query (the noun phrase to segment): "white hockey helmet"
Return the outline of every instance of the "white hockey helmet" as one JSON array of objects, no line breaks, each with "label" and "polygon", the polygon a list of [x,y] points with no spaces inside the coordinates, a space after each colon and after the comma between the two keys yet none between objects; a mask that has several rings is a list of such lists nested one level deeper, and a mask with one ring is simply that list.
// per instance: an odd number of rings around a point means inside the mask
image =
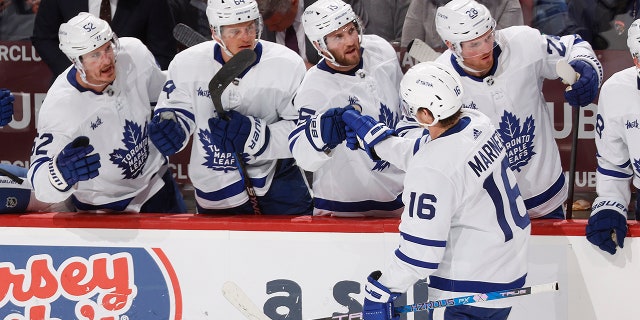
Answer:
[{"label": "white hockey helmet", "polygon": [[417,120],[417,113],[420,108],[425,108],[429,110],[434,117],[434,121],[430,124],[422,124],[428,126],[434,125],[441,119],[445,119],[453,115],[462,108],[462,85],[459,77],[455,72],[444,65],[434,62],[422,62],[411,67],[405,74],[400,83],[400,95],[411,116]]},{"label": "white hockey helmet", "polygon": [[[306,35],[311,42],[317,42],[322,49],[328,53],[325,37],[332,32],[339,29],[354,21],[359,33],[360,41],[362,40],[362,25],[359,21],[359,17],[355,13],[350,5],[340,0],[319,0],[306,8],[302,16],[303,27]],[[335,63],[333,56],[329,57],[319,50],[319,54]]]},{"label": "white hockey helmet", "polygon": [[640,58],[640,19],[636,19],[630,26],[628,30],[627,45],[633,58]]},{"label": "white hockey helmet", "polygon": [[72,18],[67,22],[60,25],[58,34],[59,38],[59,47],[64,54],[77,66],[81,67],[79,57],[92,51],[100,47],[106,43],[113,40],[115,44],[114,50],[118,48],[117,38],[107,22],[87,12],[80,12],[78,15]]},{"label": "white hockey helmet", "polygon": [[491,15],[490,11],[483,5],[474,0],[453,0],[445,5],[438,8],[436,12],[436,30],[443,41],[452,43],[454,53],[461,58],[461,42],[473,40],[481,36],[490,30],[495,30],[496,22]]},{"label": "white hockey helmet", "polygon": [[[249,21],[253,21],[257,19],[261,21],[261,16],[259,12],[258,5],[255,0],[208,0],[206,11],[206,13],[210,27],[219,35],[221,31],[221,26],[231,25]],[[260,22],[260,28],[262,25]]]}]

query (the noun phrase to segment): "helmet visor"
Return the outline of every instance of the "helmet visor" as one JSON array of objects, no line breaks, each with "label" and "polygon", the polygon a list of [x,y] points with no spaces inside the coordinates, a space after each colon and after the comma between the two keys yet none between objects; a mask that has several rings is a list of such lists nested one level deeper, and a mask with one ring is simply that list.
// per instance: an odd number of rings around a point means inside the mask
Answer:
[{"label": "helmet visor", "polygon": [[460,42],[460,56],[464,59],[472,58],[482,56],[487,54],[491,52],[497,46],[499,34],[493,29],[486,32],[486,33],[481,36],[475,39],[467,41]]}]

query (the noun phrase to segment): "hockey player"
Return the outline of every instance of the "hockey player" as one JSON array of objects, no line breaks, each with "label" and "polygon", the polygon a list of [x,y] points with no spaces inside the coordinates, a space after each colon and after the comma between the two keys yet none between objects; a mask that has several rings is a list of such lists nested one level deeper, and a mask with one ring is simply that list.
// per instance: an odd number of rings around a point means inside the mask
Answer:
[{"label": "hockey player", "polygon": [[[194,186],[198,213],[216,213],[311,214],[310,192],[301,170],[297,167],[287,146],[287,136],[295,126],[297,115],[292,105],[291,100],[305,73],[304,61],[296,53],[281,45],[259,40],[263,24],[255,0],[237,1],[209,0],[206,11],[214,41],[205,42],[180,52],[170,64],[169,77],[156,109],[150,130],[152,139],[165,155],[170,155],[184,148],[190,136],[194,137],[191,150],[189,177]],[[211,79],[232,56],[245,49],[254,50],[258,58],[255,63],[246,70],[223,93],[221,100],[229,120],[223,120],[215,111],[207,84]],[[257,196],[259,212],[254,209],[245,190],[243,179],[250,179]],[[239,161],[244,161],[249,176],[244,176],[239,168]],[[237,159],[234,154],[241,154],[243,159]]]},{"label": "hockey player", "polygon": [[29,179],[27,179],[27,169],[14,165],[0,164],[0,213],[16,213],[39,212],[62,212],[75,211],[70,198],[58,203],[47,203],[37,200]]},{"label": "hockey player", "polygon": [[32,182],[37,199],[44,202],[60,202],[71,196],[78,210],[95,212],[114,211],[141,212],[186,212],[186,207],[168,166],[168,160],[149,142],[147,126],[152,114],[152,106],[160,93],[166,78],[157,65],[153,56],[140,40],[133,38],[118,39],[106,22],[84,11],[61,25],[59,32],[60,48],[74,64],[57,78],[49,90],[38,115],[37,130],[28,177]]},{"label": "hockey player", "polygon": [[488,115],[498,129],[507,148],[507,157],[510,166],[516,175],[531,218],[564,218],[565,213],[563,205],[567,197],[567,184],[560,160],[558,148],[553,136],[553,124],[542,91],[543,79],[558,79],[555,67],[558,60],[566,60],[581,76],[564,95],[572,107],[586,106],[594,100],[603,76],[602,68],[589,44],[575,34],[562,37],[543,35],[537,30],[527,26],[514,26],[495,31],[495,21],[486,7],[473,0],[454,0],[437,9],[436,30],[449,48],[436,61],[452,66],[461,77],[466,94],[463,98],[465,108],[476,109]]},{"label": "hockey player", "polygon": [[373,160],[364,153],[349,151],[343,142],[345,138],[344,125],[340,117],[346,108],[336,108],[357,103],[362,109],[362,113],[373,116],[391,128],[395,128],[401,115],[398,93],[399,84],[402,74],[395,51],[388,42],[375,35],[363,35],[361,25],[357,16],[349,5],[339,0],[320,0],[307,7],[303,15],[304,31],[323,59],[308,71],[294,99],[294,104],[299,113],[298,127],[289,135],[290,148],[298,164],[304,169],[313,173],[314,215],[356,216],[371,215],[399,216],[403,207],[401,199],[403,172],[383,160]]},{"label": "hockey player", "polygon": [[0,126],[4,126],[11,122],[13,114],[13,107],[14,97],[11,92],[7,89],[2,88],[4,89],[0,89]]},{"label": "hockey player", "polygon": [[[429,300],[433,301],[478,293],[519,288],[525,284],[527,269],[527,251],[530,232],[530,221],[514,174],[509,166],[506,146],[489,118],[476,110],[462,108],[462,88],[458,74],[443,65],[431,61],[416,65],[407,71],[400,85],[401,95],[414,119],[429,129],[429,142],[422,144],[409,162],[404,181],[403,201],[405,205],[400,224],[400,243],[388,265],[370,275],[366,284],[363,320],[383,320],[400,319],[393,311],[393,301],[416,282],[429,276]],[[485,319],[498,320],[507,319],[511,309],[508,302],[496,301],[477,306],[466,305],[435,309],[430,315],[430,319]],[[388,130],[372,118],[354,111],[347,111],[342,115],[345,122],[362,141],[382,130]],[[387,138],[377,143],[381,149],[386,147]]]},{"label": "hockey player", "polygon": [[[592,211],[586,229],[586,236],[589,241],[603,250],[613,255],[617,251],[616,246],[623,248],[627,229],[627,223],[628,206],[631,200],[630,181],[636,188],[640,188],[640,145],[637,141],[640,137],[638,119],[640,112],[640,19],[635,21],[629,26],[627,43],[635,65],[614,74],[605,82],[601,89],[598,106],[595,141],[597,149],[598,167],[596,173],[596,184],[597,198],[593,201]],[[636,220],[640,220],[640,197],[636,196]]]}]

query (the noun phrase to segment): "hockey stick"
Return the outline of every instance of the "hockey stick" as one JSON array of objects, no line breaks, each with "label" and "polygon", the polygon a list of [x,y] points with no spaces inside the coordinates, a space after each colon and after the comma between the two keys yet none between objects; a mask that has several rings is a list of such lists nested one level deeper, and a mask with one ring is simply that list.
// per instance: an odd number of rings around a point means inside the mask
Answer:
[{"label": "hockey stick", "polygon": [[433,61],[441,55],[441,54],[432,49],[428,44],[421,40],[416,38],[409,43],[407,47],[407,53],[412,57],[419,62]]},{"label": "hockey stick", "polygon": [[190,47],[209,40],[207,38],[190,27],[182,23],[178,23],[173,29],[173,36],[178,42],[186,47]]},{"label": "hockey stick", "polygon": [[222,291],[224,297],[238,310],[248,319],[253,320],[269,320],[269,318],[253,303],[239,286],[233,282],[228,281],[223,284]]},{"label": "hockey stick", "polygon": [[[528,295],[559,290],[558,283],[556,280],[555,282],[514,289],[504,290],[472,295],[434,301],[430,301],[408,305],[394,307],[395,313],[406,313],[431,310],[438,308],[464,305],[474,303]],[[361,313],[351,313],[322,318],[312,319],[315,320],[325,320],[348,319],[352,319],[360,314],[360,320],[362,317]]]},{"label": "hockey stick", "polygon": [[[222,104],[221,97],[225,89],[245,70],[254,63],[257,58],[256,54],[253,50],[245,49],[235,54],[230,60],[226,62],[218,72],[213,76],[208,85],[210,96],[216,111],[219,117],[224,120],[229,120],[228,116],[224,110]],[[245,188],[254,211],[254,214],[258,215],[262,214],[260,209],[255,191],[251,182],[241,153],[236,151],[235,157],[243,179]]]},{"label": "hockey stick", "polygon": [[[572,211],[574,190],[575,178],[575,167],[577,154],[578,130],[580,120],[579,115],[580,107],[573,107],[573,117],[572,121],[573,125],[572,130],[572,143],[570,159],[568,195],[566,219],[572,219]],[[567,90],[570,90],[570,86],[576,81],[579,76],[574,69],[570,66],[566,60],[559,60],[556,64],[556,73],[562,78],[562,82],[568,85]]]}]

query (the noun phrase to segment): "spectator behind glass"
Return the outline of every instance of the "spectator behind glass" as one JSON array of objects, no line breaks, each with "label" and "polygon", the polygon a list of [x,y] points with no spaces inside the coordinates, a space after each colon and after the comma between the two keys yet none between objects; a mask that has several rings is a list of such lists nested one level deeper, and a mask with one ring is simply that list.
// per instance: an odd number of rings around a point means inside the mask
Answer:
[{"label": "spectator behind glass", "polygon": [[365,34],[375,34],[390,42],[399,42],[401,39],[402,32],[405,19],[411,0],[378,0],[374,1],[370,0],[368,1],[364,1],[364,8],[368,15],[370,23],[365,28]]},{"label": "spectator behind glass", "polygon": [[0,41],[28,40],[31,36],[33,28],[35,15],[41,0],[0,0]]},{"label": "spectator behind glass", "polygon": [[[423,41],[436,50],[442,51],[446,49],[445,44],[436,32],[435,21],[436,9],[440,6],[447,4],[450,0],[411,0],[402,31],[401,46],[406,47],[410,41],[417,38]],[[478,2],[486,6],[497,23],[496,29],[502,29],[511,26],[524,24],[522,11],[519,0],[479,0]]]},{"label": "spectator behind glass", "polygon": [[[262,30],[261,39],[285,45],[299,54],[305,62],[307,69],[318,63],[321,58],[317,51],[305,36],[304,29],[302,23],[302,14],[307,7],[317,1],[315,0],[257,0],[260,12],[263,18],[265,28]],[[346,3],[350,4],[354,11],[360,18],[365,29],[368,27],[368,16],[365,10],[364,2],[360,0],[347,0]],[[286,44],[286,32],[289,27],[293,27],[297,41],[297,50]]]},{"label": "spectator behind glass", "polygon": [[[172,36],[172,30],[175,24],[170,10],[166,0],[148,0],[126,1],[111,0],[111,12],[112,20],[110,24],[113,31],[120,37],[135,37],[142,41],[152,53],[163,71],[167,69],[170,62],[176,54],[177,46],[176,42]],[[59,48],[58,32],[59,26],[81,12],[89,12],[98,17],[100,8],[100,0],[47,0],[42,2],[36,15],[32,39],[33,44],[39,54],[52,71],[54,79],[72,64]]]}]

